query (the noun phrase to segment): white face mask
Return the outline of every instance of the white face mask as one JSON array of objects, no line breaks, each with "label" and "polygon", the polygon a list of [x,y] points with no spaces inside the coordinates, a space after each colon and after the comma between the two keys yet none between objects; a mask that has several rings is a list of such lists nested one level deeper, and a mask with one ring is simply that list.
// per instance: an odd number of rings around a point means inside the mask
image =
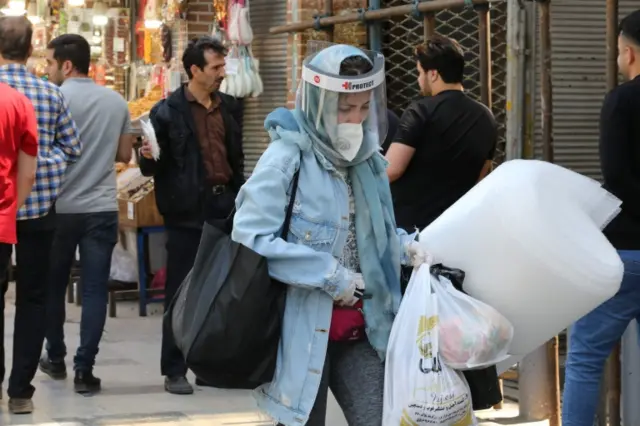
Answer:
[{"label": "white face mask", "polygon": [[363,137],[364,137],[362,124],[343,123],[337,125],[336,135],[333,141],[333,147],[345,160],[352,161],[358,153],[363,142]]}]

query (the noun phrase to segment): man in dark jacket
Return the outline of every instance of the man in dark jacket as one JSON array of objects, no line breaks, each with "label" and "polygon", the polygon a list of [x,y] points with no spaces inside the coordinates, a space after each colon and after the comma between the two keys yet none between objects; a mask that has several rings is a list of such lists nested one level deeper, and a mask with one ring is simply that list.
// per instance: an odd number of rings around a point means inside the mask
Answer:
[{"label": "man in dark jacket", "polygon": [[[150,144],[146,140],[141,149],[140,169],[145,176],[154,176],[157,206],[165,221],[167,240],[167,275],[165,289],[165,310],[169,304],[180,285],[194,264],[204,222],[215,224],[222,223],[233,211],[236,194],[244,182],[244,159],[240,126],[241,109],[235,99],[219,92],[225,73],[225,47],[218,41],[208,36],[189,42],[182,59],[184,68],[190,81],[167,98],[154,106],[150,116],[160,150],[160,157],[154,160]],[[186,379],[187,368],[182,355],[176,346],[169,330],[163,330],[161,369],[165,380],[165,391],[175,394],[192,394],[193,389]]]},{"label": "man in dark jacket", "polygon": [[[463,50],[457,41],[437,35],[416,50],[416,67],[418,71],[418,81],[422,94],[429,95],[412,103],[403,113],[392,141],[385,154],[389,164],[387,171],[391,185],[395,215],[398,227],[411,231],[425,228],[457,201],[490,171],[497,140],[497,125],[492,113],[488,108],[465,94],[463,84],[465,62]],[[471,390],[474,410],[489,409],[502,400],[496,367],[463,372]],[[402,287],[407,286],[411,273],[411,269],[402,267]]]}]

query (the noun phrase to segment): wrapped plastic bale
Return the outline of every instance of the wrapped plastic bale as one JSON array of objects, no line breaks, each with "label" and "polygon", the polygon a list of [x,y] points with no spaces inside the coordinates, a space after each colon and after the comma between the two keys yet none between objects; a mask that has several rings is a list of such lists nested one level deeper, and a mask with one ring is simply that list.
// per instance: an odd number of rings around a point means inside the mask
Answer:
[{"label": "wrapped plastic bale", "polygon": [[601,187],[598,182],[556,165],[534,160],[513,160],[499,167],[420,233],[420,241],[437,261],[466,271],[464,290],[473,297],[493,307],[513,324],[515,332],[509,353],[513,355],[525,355],[615,294],[619,289],[623,273],[623,265],[616,251],[601,231],[620,211],[620,201]]}]

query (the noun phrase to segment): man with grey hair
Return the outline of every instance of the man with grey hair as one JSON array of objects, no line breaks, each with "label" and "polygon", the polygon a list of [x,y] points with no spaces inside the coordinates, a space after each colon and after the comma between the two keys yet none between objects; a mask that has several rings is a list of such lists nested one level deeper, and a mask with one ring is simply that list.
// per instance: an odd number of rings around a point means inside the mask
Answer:
[{"label": "man with grey hair", "polygon": [[[23,16],[17,17],[0,17],[0,81],[23,93],[32,103],[36,113],[38,129],[38,157],[35,184],[31,193],[18,213],[16,255],[17,272],[16,277],[16,310],[14,326],[13,361],[8,390],[10,412],[16,414],[27,414],[33,411],[32,397],[35,390],[31,383],[37,370],[45,333],[46,323],[47,289],[50,253],[55,229],[55,204],[68,164],[76,161],[80,157],[81,147],[78,132],[58,87],[34,76],[26,69],[26,63],[32,52],[31,40],[33,32],[32,24]],[[0,365],[0,383],[4,376],[4,365]]]}]

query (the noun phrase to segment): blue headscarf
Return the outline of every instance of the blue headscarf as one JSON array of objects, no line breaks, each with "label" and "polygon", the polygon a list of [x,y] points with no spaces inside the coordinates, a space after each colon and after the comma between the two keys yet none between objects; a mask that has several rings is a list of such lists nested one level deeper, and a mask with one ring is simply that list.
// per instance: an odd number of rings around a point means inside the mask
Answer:
[{"label": "blue headscarf", "polygon": [[[355,206],[355,222],[360,265],[367,292],[373,298],[364,300],[364,315],[370,330],[368,337],[372,345],[383,358],[386,351],[391,323],[400,303],[400,264],[401,254],[389,184],[386,174],[386,162],[379,152],[381,137],[377,123],[377,108],[370,108],[369,116],[364,122],[364,140],[359,152],[352,161],[348,162],[333,149],[330,132],[336,130],[339,93],[325,91],[322,108],[319,112],[321,89],[306,82],[297,95],[294,115],[299,126],[310,137],[315,155],[327,160],[334,166],[347,169],[351,179]],[[331,75],[338,75],[342,61],[348,57],[361,56],[370,60],[364,52],[352,46],[334,45],[319,52],[309,63],[317,69]],[[372,323],[382,314],[390,317],[391,321],[386,321],[387,326]],[[307,107],[303,112],[303,90]]]}]

